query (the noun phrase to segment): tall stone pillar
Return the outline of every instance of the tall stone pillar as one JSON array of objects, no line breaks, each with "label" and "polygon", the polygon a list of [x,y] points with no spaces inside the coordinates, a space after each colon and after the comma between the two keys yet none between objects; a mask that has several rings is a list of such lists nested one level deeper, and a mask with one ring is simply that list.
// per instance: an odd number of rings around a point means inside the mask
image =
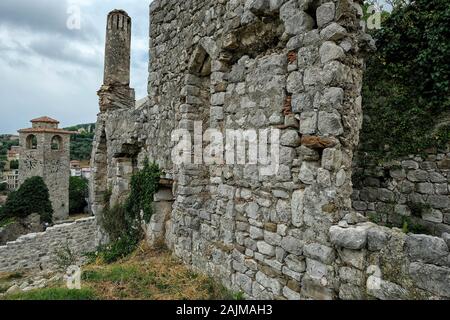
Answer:
[{"label": "tall stone pillar", "polygon": [[98,93],[100,100],[100,111],[104,112],[111,109],[126,108],[134,107],[135,99],[134,90],[129,87],[130,81],[130,62],[131,40],[131,29],[132,23],[131,19],[125,11],[121,10],[114,10],[108,14],[106,32],[105,58],[104,75],[104,80],[101,88]]}]

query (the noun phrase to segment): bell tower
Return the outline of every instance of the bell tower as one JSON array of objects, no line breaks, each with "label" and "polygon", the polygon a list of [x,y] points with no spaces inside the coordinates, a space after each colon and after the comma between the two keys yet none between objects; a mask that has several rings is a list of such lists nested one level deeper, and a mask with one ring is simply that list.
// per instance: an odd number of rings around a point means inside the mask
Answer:
[{"label": "bell tower", "polygon": [[55,221],[67,219],[69,215],[69,188],[70,166],[70,135],[75,133],[58,128],[59,121],[53,119],[48,117],[42,117],[31,120],[32,126],[31,128],[19,130],[20,149],[19,180],[20,185],[27,179],[36,176],[42,177],[49,191],[50,199],[53,209],[53,218]]}]

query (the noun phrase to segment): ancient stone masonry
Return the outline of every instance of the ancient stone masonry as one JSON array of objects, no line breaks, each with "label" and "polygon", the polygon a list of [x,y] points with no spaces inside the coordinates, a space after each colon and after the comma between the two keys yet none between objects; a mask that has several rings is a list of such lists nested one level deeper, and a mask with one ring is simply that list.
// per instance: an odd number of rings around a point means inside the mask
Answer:
[{"label": "ancient stone masonry", "polygon": [[353,179],[355,183],[353,197],[353,208],[368,217],[372,220],[381,223],[400,226],[406,221],[419,225],[426,229],[430,233],[440,237],[443,233],[450,233],[450,150],[430,150],[426,156],[420,155],[405,157],[383,167],[367,168],[356,168]]},{"label": "ancient stone masonry", "polygon": [[27,270],[36,271],[42,270],[51,271],[56,271],[58,267],[57,259],[57,255],[68,247],[75,256],[79,258],[79,263],[82,262],[84,253],[92,252],[96,250],[98,244],[96,238],[96,219],[94,217],[78,220],[72,223],[58,225],[48,228],[45,232],[28,234],[21,237],[15,241],[9,242],[5,245],[0,247],[0,272],[10,272]]},{"label": "ancient stone masonry", "polygon": [[[247,298],[272,299],[339,299],[407,297],[448,297],[450,269],[448,263],[448,246],[443,239],[426,236],[407,235],[372,224],[352,209],[352,168],[353,152],[359,141],[359,131],[362,122],[361,89],[365,50],[371,47],[370,38],[361,31],[358,1],[346,0],[320,1],[316,0],[210,0],[154,0],[150,6],[150,60],[148,98],[133,107],[133,98],[117,104],[101,98],[92,160],[94,168],[91,197],[95,214],[101,219],[105,193],[112,191],[111,202],[120,201],[127,192],[130,177],[146,156],[160,164],[166,178],[174,179],[172,194],[166,190],[159,197],[160,214],[156,215],[147,229],[152,242],[164,235],[167,244],[177,256],[194,268],[218,278],[230,289],[244,292]],[[171,152],[176,142],[170,138],[174,128],[198,135],[194,125],[201,120],[203,133],[209,128],[218,129],[225,137],[227,129],[280,129],[280,141],[271,143],[279,148],[279,170],[272,176],[264,174],[256,164],[181,164],[172,162]],[[107,43],[106,65],[110,55],[120,51]],[[434,248],[432,256],[421,250],[425,244]],[[111,86],[111,101],[119,99]]]},{"label": "ancient stone masonry", "polygon": [[28,178],[36,176],[42,177],[48,188],[53,209],[53,218],[56,220],[63,220],[67,218],[69,214],[69,188],[70,166],[70,136],[73,132],[63,130],[58,128],[59,121],[46,117],[42,117],[37,119],[31,120],[32,124],[32,128],[19,130],[20,147],[19,183],[21,184]]}]

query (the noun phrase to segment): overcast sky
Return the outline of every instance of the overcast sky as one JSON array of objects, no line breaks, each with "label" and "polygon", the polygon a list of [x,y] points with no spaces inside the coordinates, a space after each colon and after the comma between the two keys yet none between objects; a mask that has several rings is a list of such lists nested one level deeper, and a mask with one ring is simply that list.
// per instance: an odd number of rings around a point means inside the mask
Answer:
[{"label": "overcast sky", "polygon": [[[105,30],[107,13],[115,8],[126,10],[133,20],[132,55],[131,86],[135,88],[138,100],[146,95],[148,60],[149,0],[0,0],[0,133],[15,133],[18,129],[30,126],[29,120],[44,115],[59,119],[62,127],[83,123],[95,122],[98,111],[98,99],[96,93],[102,84]],[[77,8],[81,11],[80,29],[67,28],[68,21],[72,27]]]}]

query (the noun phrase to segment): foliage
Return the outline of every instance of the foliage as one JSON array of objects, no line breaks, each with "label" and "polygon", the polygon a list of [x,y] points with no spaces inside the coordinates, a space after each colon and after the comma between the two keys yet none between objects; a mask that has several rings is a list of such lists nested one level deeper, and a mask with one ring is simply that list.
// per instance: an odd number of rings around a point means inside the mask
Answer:
[{"label": "foliage", "polygon": [[432,234],[428,228],[418,223],[414,223],[411,218],[407,217],[404,217],[403,220],[402,230],[405,234],[409,233],[418,234],[427,234],[432,235]]},{"label": "foliage", "polygon": [[7,183],[0,183],[0,192],[2,192],[7,191],[8,187]]},{"label": "foliage", "polygon": [[67,241],[65,245],[65,246],[60,249],[56,252],[56,264],[58,268],[58,270],[63,272],[67,270],[70,266],[75,265],[76,265],[77,261],[77,259],[75,255],[70,248],[70,247]]},{"label": "foliage", "polygon": [[125,235],[107,245],[99,247],[96,253],[91,254],[90,259],[92,261],[98,261],[109,264],[117,261],[126,257],[132,253],[136,248],[139,242],[139,236]]},{"label": "foliage", "polygon": [[12,224],[16,222],[16,219],[13,217],[11,217],[1,218],[1,213],[0,215],[0,228],[5,227]]},{"label": "foliage", "polygon": [[236,301],[245,300],[245,293],[241,291],[234,293],[233,296],[233,300],[238,300]]},{"label": "foliage", "polygon": [[449,22],[450,16],[450,7],[447,0],[416,0],[407,5],[403,4],[397,5],[389,16],[383,20],[382,29],[374,31],[373,35],[377,43],[378,51],[368,59],[363,89],[364,109],[364,123],[361,135],[362,139],[360,163],[379,163],[409,154],[423,153],[427,149],[432,147],[441,148],[450,140],[450,116],[449,112],[450,102],[449,96],[450,84],[449,76],[450,72],[450,44],[448,40],[450,36]]},{"label": "foliage", "polygon": [[92,150],[92,145],[95,134],[94,130],[95,128],[95,124],[81,124],[83,125],[72,126],[74,127],[64,128],[69,131],[77,131],[80,129],[85,130],[71,136],[70,150],[70,154],[71,160],[77,160],[81,161],[90,159]]},{"label": "foliage", "polygon": [[411,202],[407,202],[407,205],[411,211],[412,216],[419,217],[420,219],[423,215],[423,214],[431,211],[431,205],[428,203],[421,203],[413,202],[409,201]]},{"label": "foliage", "polygon": [[148,223],[153,213],[153,197],[158,188],[161,172],[158,165],[155,163],[149,163],[148,158],[144,162],[144,168],[132,176],[131,183],[131,192],[125,204],[126,209],[132,219],[139,219],[142,210],[143,214],[143,218],[146,223]]},{"label": "foliage", "polygon": [[40,177],[32,177],[24,181],[24,182],[17,191],[10,193],[4,207],[2,207],[2,215],[6,217],[16,217],[23,218],[33,213],[37,213],[40,214],[41,222],[46,222],[51,223],[53,211],[49,196],[49,192],[44,180]]},{"label": "foliage", "polygon": [[86,199],[88,196],[88,182],[85,178],[79,177],[70,177],[69,186],[69,213],[73,214],[76,213],[82,213],[87,205]]},{"label": "foliage", "polygon": [[10,161],[10,168],[11,170],[15,170],[19,169],[19,161],[17,160],[14,160]]},{"label": "foliage", "polygon": [[72,290],[65,288],[44,288],[46,289],[41,289],[18,293],[5,296],[4,299],[9,300],[96,300],[97,298],[96,294],[93,290],[88,288],[84,288],[80,290]]},{"label": "foliage", "polygon": [[153,197],[158,187],[161,172],[157,164],[151,163],[146,158],[143,169],[132,175],[130,186],[130,193],[124,204],[117,203],[110,207],[111,189],[106,192],[104,201],[105,205],[102,216],[101,225],[110,237],[110,244],[99,249],[97,253],[97,257],[108,263],[116,261],[130,254],[136,247],[139,242],[142,238],[142,221],[149,222],[153,211],[152,207]]},{"label": "foliage", "polygon": [[4,136],[0,135],[0,170],[1,172],[4,168],[6,164],[7,160],[7,151],[13,146],[18,146],[19,144],[19,140],[10,140],[8,136]]}]

